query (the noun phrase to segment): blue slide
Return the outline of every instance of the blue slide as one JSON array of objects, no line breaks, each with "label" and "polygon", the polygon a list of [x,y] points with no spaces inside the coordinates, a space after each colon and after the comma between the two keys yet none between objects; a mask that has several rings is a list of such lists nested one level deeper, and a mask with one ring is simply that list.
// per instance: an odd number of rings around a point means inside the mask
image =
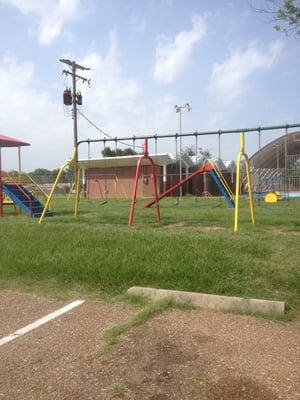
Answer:
[{"label": "blue slide", "polygon": [[[3,192],[14,202],[16,206],[20,207],[26,215],[33,217],[40,217],[43,211],[44,207],[37,198],[32,195],[25,187],[19,184],[11,183],[3,183]],[[51,216],[52,214],[49,210],[46,213],[47,216]],[[31,208],[30,206],[31,203]]]},{"label": "blue slide", "polygon": [[211,170],[210,173],[216,185],[224,197],[229,207],[233,208],[235,207],[235,203],[234,202],[227,191],[227,190],[220,180],[218,176],[214,170]]}]

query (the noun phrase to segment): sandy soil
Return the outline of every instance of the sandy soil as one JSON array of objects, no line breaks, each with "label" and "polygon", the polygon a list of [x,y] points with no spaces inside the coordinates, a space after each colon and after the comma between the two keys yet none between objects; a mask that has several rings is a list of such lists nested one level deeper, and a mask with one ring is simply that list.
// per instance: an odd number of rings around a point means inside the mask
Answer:
[{"label": "sandy soil", "polygon": [[208,400],[254,400],[300,399],[300,321],[281,323],[250,317],[199,310],[189,311],[174,311],[159,316],[123,336],[118,344],[112,347],[103,355],[95,358],[92,354],[100,343],[101,333],[110,326],[128,320],[137,309],[126,305],[101,303],[88,301],[80,307],[31,333],[0,348],[0,399],[66,399],[113,399],[118,398],[144,400],[194,399]]},{"label": "sandy soil", "polygon": [[41,317],[63,306],[65,302],[48,299],[30,294],[22,293],[20,292],[0,291],[0,337],[7,335]]}]

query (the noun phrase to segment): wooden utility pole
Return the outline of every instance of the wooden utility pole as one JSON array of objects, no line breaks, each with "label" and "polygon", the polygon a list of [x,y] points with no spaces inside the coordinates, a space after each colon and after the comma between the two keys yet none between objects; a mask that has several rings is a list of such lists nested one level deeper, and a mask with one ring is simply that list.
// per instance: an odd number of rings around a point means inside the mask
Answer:
[{"label": "wooden utility pole", "polygon": [[72,104],[73,108],[72,110],[73,126],[74,146],[75,150],[76,164],[78,161],[78,137],[77,116],[77,112],[78,96],[76,86],[76,80],[79,79],[83,82],[87,82],[90,86],[90,79],[80,76],[76,74],[77,70],[81,70],[85,71],[91,69],[78,64],[74,61],[71,61],[67,59],[60,59],[59,61],[67,65],[71,68],[71,71],[63,70],[62,73],[66,75],[70,75],[72,78]]}]

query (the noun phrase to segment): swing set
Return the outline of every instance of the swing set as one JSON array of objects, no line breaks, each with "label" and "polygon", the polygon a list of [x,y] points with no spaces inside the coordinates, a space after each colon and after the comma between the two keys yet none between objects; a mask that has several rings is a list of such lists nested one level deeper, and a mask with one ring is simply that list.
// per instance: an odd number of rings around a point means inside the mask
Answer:
[{"label": "swing set", "polygon": [[[147,140],[144,144],[144,154],[138,159],[133,191],[131,199],[128,223],[132,226],[133,222],[137,195],[137,188],[141,173],[142,160],[147,159],[150,164],[152,171],[152,177],[155,177],[153,185],[154,193],[154,199],[143,207],[148,208],[155,204],[156,208],[157,220],[160,221],[160,213],[159,200],[170,194],[197,175],[201,173],[210,174],[215,183],[231,208],[235,208],[234,221],[234,231],[237,232],[239,228],[239,213],[241,190],[241,159],[245,159],[247,187],[249,195],[249,203],[251,222],[254,226],[255,222],[254,207],[254,202],[250,172],[249,160],[245,150],[244,132],[257,132],[259,140],[259,152],[261,148],[261,132],[282,129],[286,129],[286,138],[288,128],[299,128],[300,124],[286,125],[260,127],[256,128],[238,129],[222,131],[200,132],[164,135],[158,135],[135,137],[137,136],[121,138],[122,143],[144,139],[148,139]],[[158,193],[156,168],[154,160],[149,156],[148,149],[148,141],[150,139],[154,139],[157,147],[157,139],[174,138],[176,143],[179,136],[186,137],[195,137],[197,142],[198,136],[207,135],[217,135],[219,140],[219,157],[220,155],[220,139],[223,134],[240,133],[240,150],[237,159],[237,168],[235,194],[233,194],[218,168],[210,159],[195,171],[189,174],[187,168],[186,177],[169,188],[165,188],[165,179],[163,180],[164,190],[162,193]],[[94,143],[121,142],[118,138],[112,138],[106,139],[91,139],[79,141],[73,152],[73,156],[70,161],[64,164],[62,168],[68,165],[72,166],[76,169],[75,208],[74,214],[77,218],[79,201],[80,175],[80,166],[76,161],[75,153],[77,156],[78,147],[83,143]],[[61,169],[55,182],[46,205],[47,207],[55,190],[55,186],[61,174]],[[117,185],[122,185],[116,173],[115,186],[115,191],[117,191]],[[40,218],[39,223],[43,222],[44,212]],[[180,156],[183,150],[180,148]],[[285,148],[285,155],[287,153]]]}]

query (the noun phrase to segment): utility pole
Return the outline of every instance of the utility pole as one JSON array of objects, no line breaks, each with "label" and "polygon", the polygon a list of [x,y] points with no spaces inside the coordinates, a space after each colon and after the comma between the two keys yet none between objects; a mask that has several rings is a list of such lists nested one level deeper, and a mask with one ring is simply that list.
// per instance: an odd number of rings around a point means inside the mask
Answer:
[{"label": "utility pole", "polygon": [[[182,110],[184,110],[185,109],[188,113],[192,109],[189,103],[185,103],[187,104],[180,106],[176,105],[174,106],[176,114],[177,113],[179,113],[179,130],[180,134],[179,138],[180,138],[179,144],[180,150],[179,168],[180,168],[179,176],[180,182],[182,179]],[[182,199],[182,184],[179,189],[180,190],[179,195],[180,199]]]},{"label": "utility pole", "polygon": [[[82,98],[80,93],[77,93],[76,84],[77,79],[81,80],[82,82],[86,82],[90,87],[90,79],[77,75],[77,70],[81,70],[86,71],[91,69],[78,64],[74,61],[71,61],[67,59],[60,59],[59,61],[67,65],[71,68],[71,71],[67,70],[63,70],[61,74],[70,75],[72,78],[72,93],[68,90],[65,91],[64,96],[64,105],[72,105],[73,131],[74,139],[75,157],[76,165],[78,161],[78,137],[77,116],[77,105],[82,105]],[[66,102],[65,99],[65,93],[67,92]]]}]

